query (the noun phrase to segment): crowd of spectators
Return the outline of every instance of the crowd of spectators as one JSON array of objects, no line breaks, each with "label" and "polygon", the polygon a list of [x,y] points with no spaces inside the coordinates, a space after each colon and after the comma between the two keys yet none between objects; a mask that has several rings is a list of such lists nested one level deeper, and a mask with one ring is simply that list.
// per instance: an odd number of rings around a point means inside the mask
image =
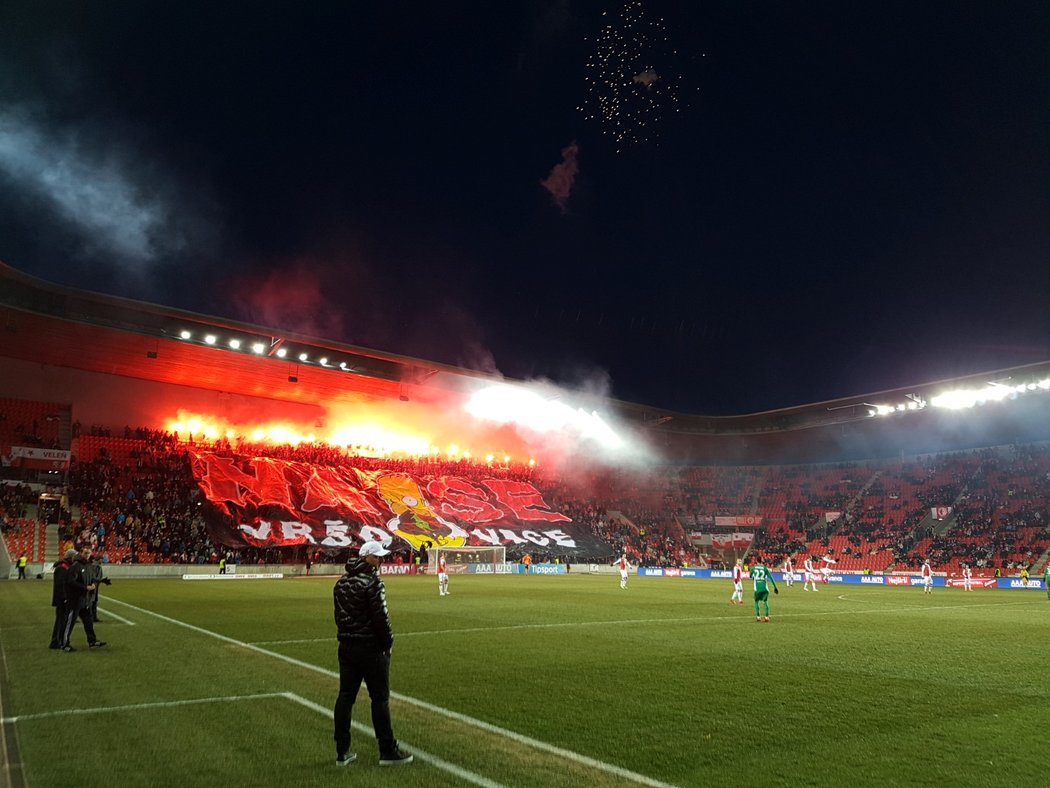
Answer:
[{"label": "crowd of spectators", "polygon": [[[473,481],[495,477],[533,482],[543,493],[548,503],[609,547],[608,558],[625,552],[634,564],[690,566],[727,563],[745,551],[738,545],[728,552],[697,546],[704,531],[717,532],[714,518],[748,516],[757,522],[749,548],[771,561],[822,554],[862,561],[871,556],[908,569],[926,559],[945,565],[964,561],[978,567],[1031,565],[1050,544],[1050,449],[1045,445],[1000,448],[912,458],[903,462],[814,466],[665,468],[646,473],[624,469],[561,474],[522,463],[506,464],[434,457],[392,459],[358,455],[345,448],[313,443],[283,446],[222,440],[187,444],[188,436],[129,426],[115,436],[106,428],[92,424],[91,436],[127,440],[133,448],[118,458],[102,447],[95,456],[77,458],[71,466],[68,490],[72,510],[63,515],[63,534],[78,544],[88,544],[110,560],[130,562],[208,563],[223,557],[242,564],[298,562],[332,557],[304,547],[229,548],[213,542],[202,512],[205,502],[192,474],[188,448],[231,456],[264,456],[312,464],[401,472],[425,476],[453,475]],[[0,526],[24,516],[35,495],[28,485],[0,487]],[[572,561],[572,555],[529,549],[534,560]],[[933,507],[952,507],[947,521],[930,521],[929,512]],[[527,551],[528,545],[507,549],[510,557]]]}]

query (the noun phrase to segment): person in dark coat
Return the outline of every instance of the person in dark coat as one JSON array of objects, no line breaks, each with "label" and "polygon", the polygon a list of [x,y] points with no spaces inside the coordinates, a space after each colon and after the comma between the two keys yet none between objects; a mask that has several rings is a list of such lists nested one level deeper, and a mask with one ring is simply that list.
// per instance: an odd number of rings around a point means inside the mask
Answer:
[{"label": "person in dark coat", "polygon": [[92,580],[93,571],[90,563],[91,547],[85,546],[78,553],[67,574],[65,583],[67,608],[62,651],[74,651],[70,643],[70,637],[74,626],[78,618],[82,621],[90,648],[99,648],[105,646],[106,642],[97,640],[91,613],[90,602],[91,593],[98,588]]},{"label": "person in dark coat", "polygon": [[71,549],[66,551],[64,557],[54,565],[52,605],[55,609],[55,621],[49,649],[61,650],[68,645],[65,640],[65,629],[68,617],[68,607],[66,597],[66,585],[69,571],[78,554],[76,550]]},{"label": "person in dark coat", "polygon": [[389,670],[393,636],[386,602],[385,587],[379,575],[379,566],[390,551],[380,542],[370,541],[363,544],[356,555],[351,555],[345,566],[345,571],[334,587],[334,614],[339,643],[340,687],[334,710],[334,735],[338,765],[343,766],[356,760],[356,754],[350,752],[352,709],[362,682],[366,685],[371,701],[371,717],[380,755],[379,766],[388,766],[412,763],[413,756],[402,751],[393,735],[389,706]]}]

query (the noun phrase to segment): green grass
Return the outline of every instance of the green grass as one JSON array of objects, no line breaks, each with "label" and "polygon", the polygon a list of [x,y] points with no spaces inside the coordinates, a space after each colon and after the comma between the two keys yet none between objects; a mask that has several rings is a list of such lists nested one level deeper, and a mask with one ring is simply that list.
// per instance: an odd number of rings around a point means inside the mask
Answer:
[{"label": "green grass", "polygon": [[[912,588],[829,587],[814,595],[796,586],[772,598],[773,623],[755,624],[750,606],[730,607],[728,582],[635,577],[625,593],[613,576],[452,577],[452,596],[440,599],[433,578],[393,577],[386,581],[396,636],[392,675],[394,731],[405,745],[504,785],[630,785],[630,778],[530,745],[523,736],[662,782],[680,785],[990,785],[1044,781],[1044,733],[1050,717],[1050,683],[1043,641],[1050,626],[1050,604],[1042,592],[939,590],[929,597]],[[75,653],[50,652],[50,582],[0,583],[0,639],[7,672],[2,701],[6,735],[15,734],[28,786],[233,785],[464,784],[463,779],[421,759],[405,769],[379,769],[375,741],[355,731],[356,765],[336,769],[329,716],[337,685],[330,577],[274,581],[186,582],[175,580],[118,580],[104,591],[99,636],[111,645],[88,652],[80,625],[74,632]],[[362,688],[354,719],[369,726],[367,693]],[[135,709],[130,706],[216,698],[242,699]],[[466,715],[454,720],[411,699]],[[182,622],[232,639],[223,640],[174,622]],[[69,709],[99,709],[84,715],[55,714]]]}]

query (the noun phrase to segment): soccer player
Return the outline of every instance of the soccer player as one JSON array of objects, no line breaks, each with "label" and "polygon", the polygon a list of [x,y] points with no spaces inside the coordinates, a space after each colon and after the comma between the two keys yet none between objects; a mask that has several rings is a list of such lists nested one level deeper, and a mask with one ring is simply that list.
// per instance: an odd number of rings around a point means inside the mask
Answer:
[{"label": "soccer player", "polygon": [[743,573],[741,560],[737,559],[734,566],[732,576],[734,586],[734,590],[730,600],[731,604],[738,604],[743,605],[742,577]]},{"label": "soccer player", "polygon": [[826,553],[822,558],[823,565],[819,570],[821,574],[823,583],[827,584],[832,573],[831,566],[838,563],[827,554]]},{"label": "soccer player", "polygon": [[625,551],[615,563],[620,573],[620,585],[621,589],[627,589],[628,571],[629,565]]},{"label": "soccer player", "polygon": [[1047,591],[1048,602],[1050,599],[1050,560],[1044,567],[1043,577],[1044,585]]},{"label": "soccer player", "polygon": [[438,564],[439,595],[442,596],[449,595],[448,586],[448,577],[445,553],[439,553]]},{"label": "soccer player", "polygon": [[790,556],[787,556],[784,561],[782,566],[782,570],[784,573],[784,580],[789,588],[793,585],[793,564]]},{"label": "soccer player", "polygon": [[964,590],[967,591],[972,591],[972,570],[968,564],[964,563],[962,566],[962,574]]},{"label": "soccer player", "polygon": [[1027,567],[1022,567],[1020,571],[1020,579],[1022,583],[1022,588],[1027,588],[1029,580],[1029,573]]},{"label": "soccer player", "polygon": [[924,590],[924,594],[931,594],[933,585],[933,575],[931,566],[928,558],[924,560],[921,569],[921,574]]},{"label": "soccer player", "polygon": [[816,572],[812,556],[807,555],[804,561],[803,567],[804,571],[804,591],[809,590],[809,586],[812,585],[812,589],[815,593],[817,591],[816,582]]},{"label": "soccer player", "polygon": [[[772,584],[775,594],[779,593],[771,572],[764,564],[760,558],[751,569],[750,573],[754,584],[754,608],[757,622],[770,622],[768,600],[769,594],[767,584]],[[760,602],[764,607],[764,620],[760,615]]]}]

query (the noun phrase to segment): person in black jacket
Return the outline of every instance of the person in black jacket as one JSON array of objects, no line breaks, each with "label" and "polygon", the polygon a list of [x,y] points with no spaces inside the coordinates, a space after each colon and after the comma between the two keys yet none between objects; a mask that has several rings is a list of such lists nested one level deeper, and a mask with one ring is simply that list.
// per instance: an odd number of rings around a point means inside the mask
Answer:
[{"label": "person in black jacket", "polygon": [[66,622],[62,647],[63,651],[74,651],[69,640],[78,617],[82,621],[90,648],[99,648],[105,646],[105,642],[97,639],[93,624],[90,605],[90,596],[98,587],[92,580],[93,571],[90,564],[91,547],[86,546],[81,549],[67,574],[65,584],[66,594]]},{"label": "person in black jacket", "polygon": [[68,615],[68,607],[66,599],[66,584],[70,567],[77,557],[77,551],[71,549],[66,551],[64,558],[54,564],[52,604],[55,609],[55,620],[51,642],[49,648],[56,650],[61,650],[69,644],[65,641],[65,631]]},{"label": "person in black jacket", "polygon": [[339,643],[340,687],[334,710],[334,722],[337,765],[344,766],[356,760],[356,754],[350,752],[352,710],[363,679],[371,700],[371,716],[380,756],[379,766],[410,764],[414,756],[402,752],[393,734],[389,706],[389,669],[393,637],[386,601],[385,588],[378,571],[383,559],[390,552],[378,541],[369,541],[362,545],[356,556],[351,555],[345,566],[345,573],[334,586],[334,614]]}]

